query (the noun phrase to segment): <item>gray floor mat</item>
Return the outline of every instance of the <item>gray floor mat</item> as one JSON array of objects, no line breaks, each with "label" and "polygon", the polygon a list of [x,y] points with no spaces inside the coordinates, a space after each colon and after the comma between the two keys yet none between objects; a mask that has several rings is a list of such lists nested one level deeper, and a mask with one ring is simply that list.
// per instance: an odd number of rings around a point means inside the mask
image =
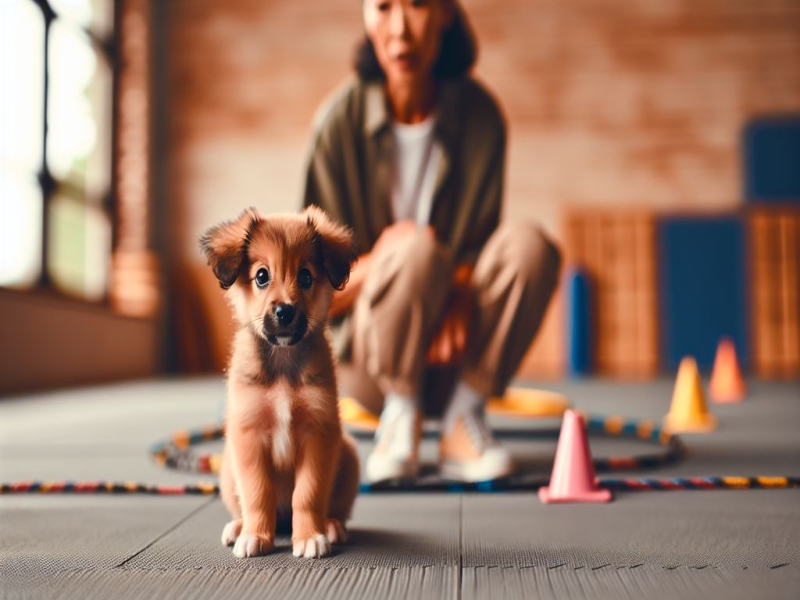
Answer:
[{"label": "gray floor mat", "polygon": [[800,520],[799,493],[795,490],[753,490],[746,492],[724,491],[638,492],[620,493],[611,504],[581,504],[543,505],[531,494],[465,496],[463,502],[463,566],[468,567],[564,567],[573,569],[620,568],[647,566],[669,569],[679,567],[691,568],[722,567],[741,569],[774,567],[789,564],[800,571]]},{"label": "gray floor mat", "polygon": [[77,571],[59,574],[36,586],[25,590],[8,590],[2,597],[8,600],[54,600],[77,599],[151,600],[159,598],[174,600],[239,600],[246,597],[267,600],[292,598],[301,599],[323,597],[327,600],[397,600],[406,599],[437,600],[456,597],[458,585],[458,568],[451,566],[380,568],[355,567],[333,568],[299,568],[295,566],[263,570],[229,570],[225,569]]},{"label": "gray floor mat", "polygon": [[3,587],[26,586],[55,574],[67,571],[91,569],[105,570],[119,567],[145,549],[212,499],[197,497],[162,498],[135,496],[89,496],[65,497],[24,496],[0,497],[0,577]]},{"label": "gray floor mat", "polygon": [[462,573],[461,596],[465,600],[488,599],[497,600],[518,599],[562,600],[566,598],[590,598],[594,600],[639,600],[643,598],[679,600],[707,600],[712,597],[728,600],[796,600],[800,582],[800,572],[785,570],[743,570],[727,568],[701,568],[681,567],[670,569],[648,566],[634,568],[621,568],[599,567],[594,569],[559,567],[508,568],[492,567],[465,568]]},{"label": "gray floor mat", "polygon": [[219,541],[223,526],[230,519],[221,501],[214,501],[125,565],[128,569],[229,569],[242,570],[288,568],[314,569],[455,566],[459,561],[459,495],[430,496],[420,503],[418,497],[406,495],[387,496],[367,496],[358,498],[350,528],[350,543],[336,548],[334,556],[325,560],[299,560],[292,556],[289,537],[284,536],[277,538],[275,552],[267,556],[244,560],[238,559]]},{"label": "gray floor mat", "polygon": [[[800,490],[621,492],[610,505],[543,506],[532,493],[474,495],[440,494],[361,495],[351,524],[352,542],[329,559],[309,562],[292,558],[285,536],[274,555],[245,561],[236,560],[218,539],[227,517],[219,499],[209,497],[85,496],[0,496],[0,598],[37,599],[236,598],[609,598],[794,599],[800,583]],[[220,377],[194,380],[132,383],[6,399],[0,402],[0,479],[81,479],[138,480],[148,483],[191,483],[203,478],[195,474],[171,472],[154,465],[147,452],[151,444],[170,437],[174,431],[214,423],[221,415],[225,383]],[[684,461],[657,470],[601,473],[601,478],[724,475],[800,475],[800,384],[752,381],[747,402],[735,405],[709,405],[720,421],[712,434],[682,436],[688,448]],[[540,385],[566,394],[574,404],[590,413],[660,420],[669,408],[673,382],[666,380],[636,384],[592,380]],[[551,434],[507,443],[522,467],[547,479],[552,465],[558,424],[536,421],[535,426]],[[596,457],[658,452],[653,444],[593,436],[590,443]],[[436,439],[430,439],[421,450],[428,473],[436,468]],[[498,427],[531,428],[533,423],[491,417]],[[371,449],[370,439],[358,443],[363,458]],[[200,451],[219,451],[219,443],[201,447]]]}]

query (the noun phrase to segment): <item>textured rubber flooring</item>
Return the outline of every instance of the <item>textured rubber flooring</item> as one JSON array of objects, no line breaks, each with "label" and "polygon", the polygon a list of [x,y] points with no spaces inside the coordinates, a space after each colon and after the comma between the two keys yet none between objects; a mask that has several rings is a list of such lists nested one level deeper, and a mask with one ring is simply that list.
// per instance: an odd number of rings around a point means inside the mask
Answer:
[{"label": "textured rubber flooring", "polygon": [[[328,559],[308,561],[293,558],[287,537],[278,538],[274,554],[250,560],[236,560],[218,539],[228,515],[216,497],[82,496],[0,496],[0,598],[40,599],[261,598],[619,598],[793,599],[800,588],[800,490],[622,492],[608,505],[542,505],[534,493],[492,494],[401,494],[360,496],[351,525],[351,540]],[[179,428],[195,428],[219,420],[225,384],[218,378],[179,381],[140,382],[0,400],[0,481],[106,479],[180,484],[197,481],[200,476],[163,470],[152,463],[146,449]],[[720,423],[713,434],[683,436],[689,452],[682,462],[656,471],[607,473],[602,476],[800,475],[800,388],[799,384],[752,382],[749,400],[739,405],[711,406]],[[640,384],[587,381],[550,385],[589,413],[659,419],[668,409],[672,383],[666,380]],[[508,442],[522,469],[548,477],[556,445],[554,436],[540,435],[533,439]],[[592,437],[595,457],[653,452],[654,447],[640,442]],[[555,435],[557,423],[492,420],[497,428],[535,427]],[[425,440],[422,455],[428,472],[435,472],[436,441]],[[370,451],[369,439],[358,442],[362,457]]]}]

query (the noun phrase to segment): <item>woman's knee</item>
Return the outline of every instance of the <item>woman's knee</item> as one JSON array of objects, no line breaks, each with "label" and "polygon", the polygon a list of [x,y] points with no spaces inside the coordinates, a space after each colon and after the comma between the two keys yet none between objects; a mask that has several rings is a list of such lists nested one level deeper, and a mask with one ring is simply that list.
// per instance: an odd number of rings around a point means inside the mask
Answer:
[{"label": "woman's knee", "polygon": [[492,240],[495,251],[492,258],[502,264],[504,268],[513,271],[518,277],[543,283],[556,281],[561,267],[562,259],[560,249],[542,230],[536,223],[528,222],[512,222],[501,224]]},{"label": "woman's knee", "polygon": [[448,248],[441,244],[426,230],[420,230],[397,247],[393,260],[398,263],[398,276],[403,278],[410,285],[415,285],[425,289],[430,283],[441,281],[442,275],[449,276],[452,270],[452,255]]},{"label": "woman's knee", "polygon": [[449,281],[453,268],[452,254],[448,248],[440,243],[426,230],[420,230],[389,249],[383,250],[375,257],[366,286],[367,296],[374,295],[383,296],[388,288],[394,288],[398,293],[425,296],[433,286],[444,281]]}]

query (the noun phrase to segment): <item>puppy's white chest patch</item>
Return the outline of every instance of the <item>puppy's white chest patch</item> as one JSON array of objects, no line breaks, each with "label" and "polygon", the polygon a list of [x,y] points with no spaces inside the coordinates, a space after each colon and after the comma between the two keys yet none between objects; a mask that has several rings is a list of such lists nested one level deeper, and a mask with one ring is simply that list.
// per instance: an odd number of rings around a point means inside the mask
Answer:
[{"label": "puppy's white chest patch", "polygon": [[274,397],[275,425],[272,437],[272,457],[273,461],[276,466],[285,468],[291,466],[294,458],[294,447],[292,441],[291,431],[292,413],[292,405],[291,398],[286,391],[282,390]]}]

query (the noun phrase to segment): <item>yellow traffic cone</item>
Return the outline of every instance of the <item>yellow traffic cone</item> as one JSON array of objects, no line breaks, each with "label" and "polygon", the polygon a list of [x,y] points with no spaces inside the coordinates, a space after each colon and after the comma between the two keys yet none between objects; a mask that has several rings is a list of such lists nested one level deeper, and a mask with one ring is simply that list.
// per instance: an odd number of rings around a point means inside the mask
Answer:
[{"label": "yellow traffic cone", "polygon": [[716,418],[708,412],[705,398],[695,359],[691,357],[685,357],[681,362],[679,368],[669,412],[664,419],[664,426],[670,433],[708,432],[713,430],[716,426]]},{"label": "yellow traffic cone", "polygon": [[724,338],[720,341],[717,351],[709,387],[709,395],[712,400],[718,403],[731,403],[743,401],[746,393],[746,386],[737,359],[735,347],[730,338]]}]

